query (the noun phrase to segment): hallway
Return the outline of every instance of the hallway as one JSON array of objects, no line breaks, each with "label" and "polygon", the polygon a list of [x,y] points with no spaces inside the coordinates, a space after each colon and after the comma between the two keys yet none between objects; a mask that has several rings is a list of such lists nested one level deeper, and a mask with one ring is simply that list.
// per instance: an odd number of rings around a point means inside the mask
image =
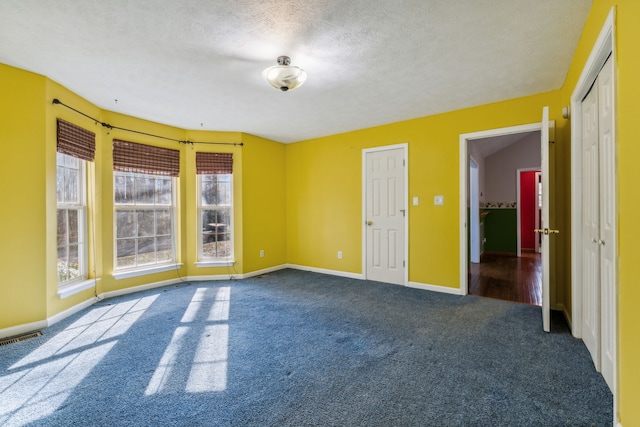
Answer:
[{"label": "hallway", "polygon": [[481,264],[470,264],[469,277],[469,294],[479,296],[540,306],[542,302],[541,289],[542,285],[541,268],[541,257],[539,253],[522,251],[522,257],[499,255],[483,255]]}]

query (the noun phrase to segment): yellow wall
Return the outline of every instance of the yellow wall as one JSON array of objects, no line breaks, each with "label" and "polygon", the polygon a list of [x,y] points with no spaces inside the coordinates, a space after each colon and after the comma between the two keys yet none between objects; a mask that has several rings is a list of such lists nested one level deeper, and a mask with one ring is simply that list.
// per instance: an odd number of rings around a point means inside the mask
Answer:
[{"label": "yellow wall", "polygon": [[[244,134],[243,139],[243,171],[242,178],[243,198],[242,202],[243,222],[243,240],[245,271],[258,271],[276,266],[280,266],[286,263],[285,220],[285,145],[250,135]],[[264,258],[259,256],[260,250],[264,250]]]},{"label": "yellow wall", "polygon": [[[542,117],[542,106],[549,105],[551,118],[561,125],[560,91],[554,91],[533,96],[495,103],[433,116],[286,145],[287,229],[288,263],[351,273],[362,273],[362,149],[408,142],[409,172],[409,197],[419,197],[419,206],[409,205],[409,281],[454,288],[460,287],[459,210],[459,134],[539,122]],[[433,206],[434,195],[444,195],[445,206]],[[343,251],[343,260],[336,258],[339,250]]]},{"label": "yellow wall", "polygon": [[618,196],[618,236],[619,266],[618,301],[619,305],[618,320],[619,332],[618,341],[619,418],[624,427],[640,425],[640,407],[637,403],[640,399],[640,354],[640,311],[637,306],[640,299],[637,264],[640,257],[638,242],[640,235],[640,223],[637,216],[640,211],[640,199],[637,187],[637,172],[640,155],[640,105],[637,98],[640,93],[640,56],[637,51],[640,44],[640,28],[638,21],[640,14],[640,3],[636,0],[595,0],[573,59],[563,90],[563,104],[567,105],[580,75],[604,22],[612,7],[616,7],[615,50],[617,65],[617,88]]},{"label": "yellow wall", "polygon": [[47,264],[46,242],[47,236],[45,184],[46,180],[45,119],[45,95],[46,78],[0,64],[0,143],[2,147],[0,158],[0,192],[3,202],[0,211],[0,235],[3,242],[0,246],[0,266],[2,273],[0,284],[0,328],[8,326],[34,322],[46,318],[47,312],[44,297],[46,292]]}]

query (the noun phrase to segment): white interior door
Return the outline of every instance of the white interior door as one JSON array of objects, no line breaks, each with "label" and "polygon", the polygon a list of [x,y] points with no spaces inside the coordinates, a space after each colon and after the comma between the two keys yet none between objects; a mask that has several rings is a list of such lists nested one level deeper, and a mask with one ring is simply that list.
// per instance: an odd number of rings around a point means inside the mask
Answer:
[{"label": "white interior door", "polygon": [[405,284],[405,224],[406,218],[405,175],[405,148],[391,148],[368,151],[364,151],[365,181],[365,228],[364,233],[366,237],[366,279],[396,284]]},{"label": "white interior door", "polygon": [[601,372],[610,389],[614,391],[615,361],[616,307],[616,278],[617,274],[616,251],[616,187],[614,117],[614,95],[613,60],[609,58],[598,76],[599,98],[599,151],[600,191],[600,254],[601,270],[600,274],[601,316]]},{"label": "white interior door", "polygon": [[613,62],[609,59],[602,68],[591,89],[582,102],[582,230],[583,234],[582,249],[582,338],[591,355],[595,366],[612,390],[614,385],[614,369],[616,321],[615,317],[616,303],[616,275],[615,248],[616,244],[615,191],[615,154],[613,90]]},{"label": "white interior door", "polygon": [[544,106],[542,114],[541,143],[541,164],[542,200],[543,200],[541,213],[542,231],[541,251],[542,265],[542,302],[543,330],[550,333],[550,270],[549,237],[550,233],[549,226],[549,142],[549,111],[547,106]]},{"label": "white interior door", "polygon": [[582,338],[591,355],[597,370],[600,370],[600,350],[599,346],[600,338],[600,297],[599,293],[600,271],[600,263],[599,226],[600,220],[599,197],[598,110],[598,94],[597,85],[594,85],[595,90],[591,90],[582,102],[582,134],[583,138],[582,151],[583,186],[582,199],[582,234],[583,238],[582,251],[582,274],[583,282],[582,305],[583,311],[582,320]]}]

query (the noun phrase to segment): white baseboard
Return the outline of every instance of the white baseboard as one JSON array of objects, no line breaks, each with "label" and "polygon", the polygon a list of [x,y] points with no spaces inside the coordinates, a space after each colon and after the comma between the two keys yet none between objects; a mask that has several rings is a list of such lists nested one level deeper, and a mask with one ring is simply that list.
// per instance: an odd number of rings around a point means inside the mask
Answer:
[{"label": "white baseboard", "polygon": [[104,292],[98,295],[98,299],[106,299],[138,292],[142,291],[175,284],[180,283],[188,280],[184,279],[168,279],[170,280],[161,281],[143,285],[120,289],[114,291]]},{"label": "white baseboard", "polygon": [[240,274],[227,274],[221,275],[199,276],[190,276],[185,279],[191,281],[198,281],[221,280],[240,279],[244,279],[261,275],[280,270],[287,268],[287,265],[279,265],[277,266],[271,267],[246,273]]},{"label": "white baseboard", "polygon": [[426,284],[415,282],[408,282],[407,287],[436,292],[457,295],[462,295],[460,288],[453,288],[437,285]]},{"label": "white baseboard", "polygon": [[35,331],[44,328],[48,326],[47,320],[40,321],[34,322],[19,325],[3,329],[0,330],[0,339],[14,336],[21,335]]},{"label": "white baseboard", "polygon": [[288,268],[324,274],[337,276],[355,279],[363,280],[364,278],[363,274],[346,272],[342,271],[311,267],[294,264],[285,264],[283,268]]},{"label": "white baseboard", "polygon": [[50,317],[46,321],[48,327],[78,312],[94,304],[100,300],[97,298],[93,297],[80,303]]}]

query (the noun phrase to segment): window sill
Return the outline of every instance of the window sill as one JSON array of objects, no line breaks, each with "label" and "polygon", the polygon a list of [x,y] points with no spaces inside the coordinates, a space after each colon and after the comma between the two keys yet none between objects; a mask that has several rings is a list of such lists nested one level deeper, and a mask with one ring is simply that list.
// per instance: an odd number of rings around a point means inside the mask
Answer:
[{"label": "window sill", "polygon": [[114,272],[113,277],[117,280],[135,277],[145,275],[156,273],[171,271],[177,270],[184,265],[181,263],[172,264],[140,269],[123,271],[119,272]]},{"label": "window sill", "polygon": [[99,279],[88,279],[82,281],[61,286],[58,290],[57,294],[60,299],[64,299],[88,289],[95,287]]},{"label": "window sill", "polygon": [[236,263],[235,262],[234,260],[212,260],[208,261],[199,261],[194,263],[196,267],[200,268],[215,267],[225,267],[232,266]]}]

